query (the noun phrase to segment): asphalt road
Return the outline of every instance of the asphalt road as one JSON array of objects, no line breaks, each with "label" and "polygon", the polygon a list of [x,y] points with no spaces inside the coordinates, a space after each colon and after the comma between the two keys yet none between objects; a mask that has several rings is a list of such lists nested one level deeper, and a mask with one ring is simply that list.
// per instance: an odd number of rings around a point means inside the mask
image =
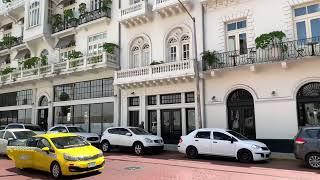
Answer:
[{"label": "asphalt road", "polygon": [[[106,165],[103,171],[98,173],[93,173],[86,175],[63,178],[66,179],[94,179],[117,180],[243,180],[320,180],[320,170],[313,170],[305,168],[302,162],[290,160],[275,160],[268,162],[264,162],[248,164],[243,164],[231,159],[212,157],[202,157],[196,160],[188,160],[181,154],[170,152],[166,152],[159,155],[148,155],[141,157],[134,156],[128,153],[118,152],[113,152],[115,153],[106,154]],[[12,161],[2,157],[0,160],[0,179],[9,180],[46,179],[50,179],[50,175],[39,171],[31,170],[27,170],[21,171],[15,168]]]}]

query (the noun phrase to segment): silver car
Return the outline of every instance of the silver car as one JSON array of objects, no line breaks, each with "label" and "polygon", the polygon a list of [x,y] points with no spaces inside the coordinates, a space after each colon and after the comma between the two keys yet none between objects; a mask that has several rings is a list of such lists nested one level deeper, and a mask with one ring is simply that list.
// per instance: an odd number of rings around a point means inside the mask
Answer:
[{"label": "silver car", "polygon": [[49,133],[52,132],[72,133],[73,133],[81,137],[92,144],[96,145],[100,144],[100,137],[95,133],[89,133],[84,130],[84,129],[79,126],[69,125],[56,125],[48,130]]},{"label": "silver car", "polygon": [[320,167],[320,127],[304,127],[299,130],[299,131],[295,139],[294,144],[294,153],[296,158],[299,159],[303,160],[307,166],[311,168],[315,168],[319,169]]}]

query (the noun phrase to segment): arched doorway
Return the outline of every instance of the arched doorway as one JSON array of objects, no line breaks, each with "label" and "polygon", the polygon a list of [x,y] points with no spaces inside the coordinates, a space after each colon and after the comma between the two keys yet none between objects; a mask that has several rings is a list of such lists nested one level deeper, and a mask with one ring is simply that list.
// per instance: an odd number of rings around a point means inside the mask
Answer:
[{"label": "arched doorway", "polygon": [[251,139],[255,139],[256,137],[255,123],[254,106],[254,101],[252,96],[251,93],[244,89],[237,89],[230,94],[227,100],[228,122],[228,128],[235,131],[240,133]]},{"label": "arched doorway", "polygon": [[297,103],[298,119],[298,123],[299,127],[304,126],[315,126],[320,125],[320,83],[318,82],[312,82],[307,84],[306,84],[300,88],[297,94]]},{"label": "arched doorway", "polygon": [[38,125],[44,129],[46,132],[48,129],[48,98],[46,96],[42,96],[39,100],[39,102],[38,107],[39,105],[38,114]]}]

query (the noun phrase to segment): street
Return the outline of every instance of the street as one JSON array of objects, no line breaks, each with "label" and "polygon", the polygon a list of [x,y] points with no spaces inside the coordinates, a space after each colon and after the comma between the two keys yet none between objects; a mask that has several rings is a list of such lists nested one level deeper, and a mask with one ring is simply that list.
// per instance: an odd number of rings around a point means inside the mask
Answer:
[{"label": "street", "polygon": [[[291,160],[273,160],[269,162],[263,162],[248,164],[243,164],[231,159],[212,157],[201,157],[195,160],[190,160],[185,158],[184,155],[173,152],[165,152],[159,155],[147,155],[140,157],[135,156],[128,153],[120,152],[106,153],[106,165],[103,172],[71,177],[74,179],[97,179],[120,180],[199,180],[241,180],[239,179],[252,180],[316,180],[320,179],[320,171],[305,168],[302,162]],[[36,179],[49,179],[50,175],[39,171],[31,170],[27,170],[21,171],[15,168],[13,162],[1,156],[0,163],[0,179],[10,180],[11,179],[17,180]]]}]

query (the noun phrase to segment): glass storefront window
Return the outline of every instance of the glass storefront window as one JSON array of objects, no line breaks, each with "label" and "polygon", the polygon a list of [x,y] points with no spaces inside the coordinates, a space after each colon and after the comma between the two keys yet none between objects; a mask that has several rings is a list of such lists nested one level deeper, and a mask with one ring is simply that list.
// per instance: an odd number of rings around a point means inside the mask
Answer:
[{"label": "glass storefront window", "polygon": [[187,134],[188,134],[195,130],[195,109],[186,109],[187,126]]},{"label": "glass storefront window", "polygon": [[0,125],[6,125],[10,123],[22,123],[31,124],[32,113],[32,109],[21,109],[21,110],[3,111],[0,112]]},{"label": "glass storefront window", "polygon": [[148,130],[151,134],[156,135],[157,135],[157,111],[155,110],[149,110],[148,113]]},{"label": "glass storefront window", "polygon": [[102,105],[103,104],[91,104],[90,107],[90,129],[92,133],[102,134],[101,133],[101,125],[103,120]]},{"label": "glass storefront window", "polygon": [[73,108],[72,106],[63,106],[61,107],[57,107],[53,108],[56,110],[54,110],[55,114],[54,118],[55,120],[55,124],[73,124],[72,116]]},{"label": "glass storefront window", "polygon": [[73,107],[73,117],[74,125],[75,125],[82,127],[87,133],[89,130],[89,105],[77,105]]},{"label": "glass storefront window", "polygon": [[104,103],[103,106],[103,117],[102,132],[108,128],[113,126],[114,118],[114,103]]}]

